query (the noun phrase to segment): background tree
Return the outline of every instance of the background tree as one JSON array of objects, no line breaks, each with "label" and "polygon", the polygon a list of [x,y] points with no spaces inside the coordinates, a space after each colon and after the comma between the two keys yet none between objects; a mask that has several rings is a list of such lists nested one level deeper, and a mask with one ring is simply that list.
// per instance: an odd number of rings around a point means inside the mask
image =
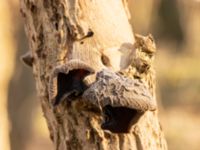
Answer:
[{"label": "background tree", "polygon": [[9,10],[9,5],[7,1],[1,1],[0,4],[0,10],[4,10],[4,12],[1,11],[0,16],[0,29],[4,29],[0,31],[0,73],[1,71],[0,82],[1,100],[0,111],[1,115],[0,120],[0,149],[9,150],[10,150],[10,145],[9,136],[10,126],[8,118],[8,112],[7,108],[8,102],[8,94],[9,82],[12,76],[14,68],[15,48],[15,44],[12,33],[12,28],[11,24],[12,20],[12,16]]}]

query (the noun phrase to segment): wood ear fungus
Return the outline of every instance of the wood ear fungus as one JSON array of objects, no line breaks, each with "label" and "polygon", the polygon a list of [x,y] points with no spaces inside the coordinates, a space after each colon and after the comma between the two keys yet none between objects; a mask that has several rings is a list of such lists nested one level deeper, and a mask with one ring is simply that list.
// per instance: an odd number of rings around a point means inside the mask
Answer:
[{"label": "wood ear fungus", "polygon": [[72,100],[76,99],[76,98],[81,96],[86,89],[88,88],[86,84],[83,81],[84,78],[88,75],[94,73],[94,70],[89,66],[83,62],[79,60],[70,60],[67,64],[61,65],[56,67],[53,71],[50,78],[49,89],[49,97],[51,101],[53,101],[54,106],[58,105],[61,102],[65,99]]},{"label": "wood ear fungus", "polygon": [[97,77],[96,82],[91,85],[83,94],[84,99],[92,103],[97,106],[103,107],[103,116],[105,121],[102,125],[102,129],[109,130],[115,133],[125,133],[129,132],[131,125],[135,124],[143,114],[147,111],[152,111],[156,110],[156,103],[149,91],[146,85],[140,80],[136,79],[132,79],[126,78],[119,74],[105,69],[98,73],[97,72]]}]

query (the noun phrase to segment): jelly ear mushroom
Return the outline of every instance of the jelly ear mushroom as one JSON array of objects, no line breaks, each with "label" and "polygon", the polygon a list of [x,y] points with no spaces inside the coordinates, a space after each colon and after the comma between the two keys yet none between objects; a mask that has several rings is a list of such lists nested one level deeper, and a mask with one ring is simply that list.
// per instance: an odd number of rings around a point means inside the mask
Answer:
[{"label": "jelly ear mushroom", "polygon": [[140,117],[147,111],[152,111],[156,110],[156,102],[153,98],[148,89],[145,83],[140,80],[127,78],[117,73],[115,73],[109,70],[103,70],[97,74],[96,82],[91,85],[84,93],[83,96],[84,100],[88,101],[99,107],[103,108],[104,123],[102,123],[102,129],[109,130],[115,133],[125,133],[129,132],[131,126],[137,123]]},{"label": "jelly ear mushroom", "polygon": [[54,69],[50,77],[49,90],[49,100],[53,102],[54,106],[58,105],[61,102],[66,99],[67,100],[73,100],[81,96],[86,89],[88,88],[86,84],[83,81],[84,78],[89,75],[93,73],[94,73],[94,71],[90,66],[79,60],[71,60],[65,64],[58,66]]}]

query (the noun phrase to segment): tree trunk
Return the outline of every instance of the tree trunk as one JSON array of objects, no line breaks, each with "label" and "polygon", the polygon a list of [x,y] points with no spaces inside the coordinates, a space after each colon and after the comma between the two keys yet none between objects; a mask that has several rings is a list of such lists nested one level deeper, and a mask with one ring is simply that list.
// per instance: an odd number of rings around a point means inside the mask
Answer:
[{"label": "tree trunk", "polygon": [[[154,78],[153,69],[151,65],[155,48],[151,37],[146,37],[136,36],[136,41],[129,23],[127,15],[128,14],[126,1],[116,0],[101,0],[88,0],[82,1],[70,0],[66,1],[60,0],[53,1],[47,0],[38,1],[32,0],[21,0],[21,11],[22,15],[25,19],[25,27],[32,55],[28,54],[22,58],[26,63],[33,67],[33,71],[36,81],[37,89],[41,102],[42,107],[48,126],[51,138],[54,143],[55,149],[59,150],[72,149],[111,149],[116,150],[123,149],[125,150],[130,149],[134,150],[139,149],[167,149],[166,143],[158,120],[156,107],[154,87]],[[119,115],[124,112],[129,112],[125,115],[126,121],[119,117],[114,116],[115,125],[112,129],[104,126],[106,130],[103,130],[101,124],[105,108],[113,115],[114,112]],[[110,82],[114,82],[114,86],[119,85],[120,91],[114,91],[113,98],[105,93],[110,93],[109,89],[112,84],[103,86],[104,78]],[[103,96],[99,97],[100,90],[97,95],[92,87],[102,87],[106,90]],[[131,90],[140,86],[133,98],[135,101],[130,99],[128,93],[132,99]],[[135,86],[130,85],[126,95],[122,95],[126,87],[130,83],[134,83]],[[95,95],[101,104],[98,105],[97,100],[91,97]],[[116,100],[120,95],[124,101],[120,99]],[[137,94],[142,90],[146,93]],[[110,115],[108,121],[113,119]],[[130,118],[126,118],[130,113],[131,112]],[[109,74],[107,79],[106,77],[107,72]],[[101,71],[106,69],[110,71]]]}]

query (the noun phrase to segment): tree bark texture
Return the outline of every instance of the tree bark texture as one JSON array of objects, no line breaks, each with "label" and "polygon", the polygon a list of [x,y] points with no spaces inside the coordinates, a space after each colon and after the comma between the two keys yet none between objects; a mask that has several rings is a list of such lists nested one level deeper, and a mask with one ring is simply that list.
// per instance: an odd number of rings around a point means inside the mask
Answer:
[{"label": "tree bark texture", "polygon": [[[50,132],[50,136],[57,150],[92,149],[126,150],[157,149],[167,149],[166,143],[163,134],[157,115],[154,87],[154,75],[152,65],[153,56],[155,49],[153,41],[151,37],[134,36],[128,21],[128,17],[127,2],[119,0],[87,0],[83,1],[79,0],[43,0],[39,1],[35,0],[21,0],[21,11],[22,15],[25,19],[25,27],[28,38],[31,52],[22,58],[26,63],[33,67],[33,71],[36,81],[37,89],[41,102],[42,107],[48,126]],[[102,121],[104,117],[102,117],[103,111],[109,111],[112,109],[118,114],[122,109],[124,113],[134,110],[134,113],[139,114],[139,119],[130,125],[122,124],[125,130],[121,131],[118,129],[103,130]],[[107,95],[98,95],[101,87],[104,82],[104,78],[111,84],[103,86],[105,92],[109,94],[116,91],[113,98]],[[133,99],[137,100],[133,102],[130,99],[131,95],[131,89],[135,92]],[[123,91],[128,91],[124,96],[124,92],[117,91],[116,87],[120,87]],[[115,123],[122,125],[119,120],[114,119]],[[120,95],[124,101],[117,99]],[[114,91],[109,88],[114,85]],[[126,85],[130,85],[128,89],[124,88]],[[137,86],[139,86],[138,90],[133,90]],[[134,87],[129,83],[134,83]],[[95,91],[93,87],[98,87]],[[129,117],[127,123],[130,124]],[[116,105],[119,110],[115,109]],[[138,93],[142,91],[146,93]],[[94,97],[97,96],[98,101]]]}]

